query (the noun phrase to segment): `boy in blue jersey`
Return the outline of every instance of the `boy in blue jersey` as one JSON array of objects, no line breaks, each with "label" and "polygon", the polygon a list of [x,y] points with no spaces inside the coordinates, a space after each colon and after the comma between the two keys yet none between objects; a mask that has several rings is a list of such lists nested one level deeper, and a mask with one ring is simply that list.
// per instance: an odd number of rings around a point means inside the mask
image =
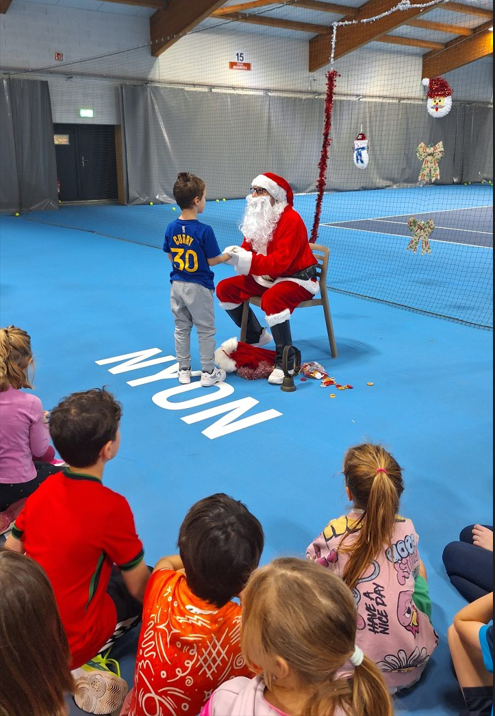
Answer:
[{"label": "boy in blue jersey", "polygon": [[206,185],[202,180],[190,173],[180,173],[173,189],[174,197],[182,212],[180,217],[169,225],[166,231],[163,250],[168,256],[173,266],[171,274],[171,306],[175,322],[175,337],[176,355],[179,362],[179,383],[188,385],[191,381],[190,333],[194,324],[197,330],[202,364],[201,386],[210,387],[225,380],[226,372],[215,367],[214,358],[215,348],[214,275],[210,267],[227,262],[230,257],[221,253],[212,228],[198,221],[197,217],[204,212],[206,201]]},{"label": "boy in blue jersey", "polygon": [[462,711],[461,716],[492,716],[493,712],[493,592],[464,608],[455,618],[453,626],[449,629],[449,643],[454,665],[464,698],[466,709]]}]

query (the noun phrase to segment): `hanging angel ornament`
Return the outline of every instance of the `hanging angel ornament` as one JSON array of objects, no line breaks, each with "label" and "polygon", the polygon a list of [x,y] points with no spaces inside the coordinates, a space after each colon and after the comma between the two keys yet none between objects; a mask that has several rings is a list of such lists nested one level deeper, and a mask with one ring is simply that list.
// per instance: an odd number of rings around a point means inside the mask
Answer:
[{"label": "hanging angel ornament", "polygon": [[451,111],[453,104],[452,96],[453,92],[448,82],[443,77],[438,77],[434,79],[423,79],[423,85],[429,89],[427,97],[427,105],[428,113],[433,117],[437,119],[447,116]]},{"label": "hanging angel ornament", "polygon": [[369,162],[369,142],[365,134],[361,130],[361,132],[356,138],[354,145],[354,162],[357,168],[362,169],[367,169]]},{"label": "hanging angel ornament", "polygon": [[417,253],[420,241],[422,245],[422,255],[428,254],[432,253],[430,241],[430,237],[435,229],[435,224],[433,220],[430,220],[426,222],[421,222],[412,216],[408,223],[409,228],[413,234],[413,236],[406,250],[411,250],[415,253]]},{"label": "hanging angel ornament", "polygon": [[419,182],[433,183],[441,179],[439,162],[444,156],[445,150],[443,142],[440,142],[434,146],[427,147],[425,143],[421,143],[416,150],[417,156],[419,161],[423,162],[422,168],[419,177]]}]

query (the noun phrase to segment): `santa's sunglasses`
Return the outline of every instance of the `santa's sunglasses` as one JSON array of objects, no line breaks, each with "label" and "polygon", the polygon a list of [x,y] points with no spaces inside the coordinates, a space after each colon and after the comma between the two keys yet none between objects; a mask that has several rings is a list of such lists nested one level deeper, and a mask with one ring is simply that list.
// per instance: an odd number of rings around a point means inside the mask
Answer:
[{"label": "santa's sunglasses", "polygon": [[270,194],[269,193],[266,189],[258,187],[251,187],[250,192],[253,196],[255,194],[259,196],[267,196]]}]

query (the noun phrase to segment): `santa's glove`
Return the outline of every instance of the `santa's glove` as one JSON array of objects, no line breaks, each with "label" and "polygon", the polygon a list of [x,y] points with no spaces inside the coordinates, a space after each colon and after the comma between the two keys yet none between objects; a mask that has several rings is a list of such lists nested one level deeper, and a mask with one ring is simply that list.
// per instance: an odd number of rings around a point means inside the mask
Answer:
[{"label": "santa's glove", "polygon": [[229,246],[224,249],[223,254],[223,255],[227,255],[230,257],[228,261],[225,262],[229,265],[234,266],[238,263],[238,257],[236,254],[236,250],[240,247],[236,246]]},{"label": "santa's glove", "polygon": [[230,256],[230,259],[227,263],[235,266],[237,274],[244,275],[249,275],[253,255],[252,252],[246,250],[238,246],[234,247],[229,247],[223,252]]}]

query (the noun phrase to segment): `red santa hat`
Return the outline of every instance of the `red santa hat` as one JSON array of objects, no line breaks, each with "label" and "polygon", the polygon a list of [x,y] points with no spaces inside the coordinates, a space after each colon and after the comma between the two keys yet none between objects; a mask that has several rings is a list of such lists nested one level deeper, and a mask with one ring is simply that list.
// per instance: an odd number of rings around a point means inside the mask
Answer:
[{"label": "red santa hat", "polygon": [[423,85],[429,88],[428,94],[428,98],[433,99],[439,97],[450,97],[454,94],[448,82],[442,77],[438,77],[433,79],[429,79],[427,78],[423,79]]},{"label": "red santa hat", "polygon": [[223,343],[217,350],[215,354],[215,360],[218,366],[223,369],[228,373],[237,372],[240,377],[251,380],[267,378],[273,371],[275,364],[276,352],[256,347],[239,341],[235,338],[231,338]]},{"label": "red santa hat", "polygon": [[259,187],[264,189],[278,202],[288,202],[292,207],[294,203],[294,196],[293,191],[289,183],[284,178],[272,173],[265,173],[258,176],[253,180],[252,185],[254,187]]},{"label": "red santa hat", "polygon": [[361,132],[356,138],[356,141],[367,141],[367,138],[365,134]]}]

